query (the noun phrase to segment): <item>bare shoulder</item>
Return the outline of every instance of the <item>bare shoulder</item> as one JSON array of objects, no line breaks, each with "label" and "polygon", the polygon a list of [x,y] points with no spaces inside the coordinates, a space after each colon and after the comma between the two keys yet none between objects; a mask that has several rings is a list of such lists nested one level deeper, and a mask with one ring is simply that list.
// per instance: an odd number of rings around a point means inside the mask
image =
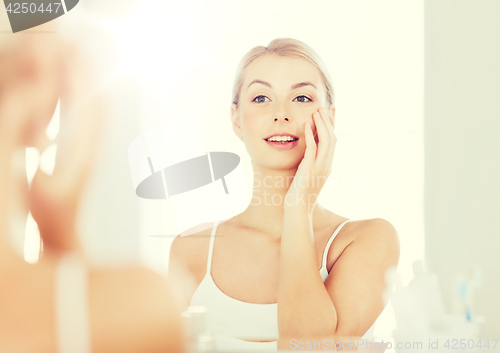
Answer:
[{"label": "bare shoulder", "polygon": [[129,266],[120,268],[110,268],[91,271],[89,278],[89,293],[90,315],[92,323],[93,351],[98,352],[118,351],[123,352],[135,352],[146,351],[151,352],[174,351],[183,351],[183,339],[182,324],[179,309],[175,303],[171,290],[165,278],[157,273],[140,266]]},{"label": "bare shoulder", "polygon": [[[335,238],[329,250],[327,264],[330,269],[340,259],[341,255],[348,253],[357,257],[364,256],[368,253],[373,254],[379,254],[380,257],[385,256],[390,263],[395,264],[399,261],[399,240],[397,232],[391,223],[384,219],[380,218],[372,218],[374,219],[351,220],[346,224]],[[338,224],[340,222],[337,215],[332,223]],[[340,217],[342,222],[348,219]]]},{"label": "bare shoulder", "polygon": [[375,238],[381,241],[385,241],[390,242],[398,241],[398,235],[396,230],[394,226],[388,221],[384,219],[380,218],[375,218],[371,219],[362,220],[351,222],[357,225],[352,229],[358,237],[369,238]]},{"label": "bare shoulder", "polygon": [[381,218],[375,218],[350,222],[348,223],[352,223],[350,230],[352,237],[352,242],[351,246],[355,247],[359,250],[374,252],[384,256],[389,256],[397,262],[399,258],[400,246],[399,241],[399,237],[395,228],[389,221]]}]

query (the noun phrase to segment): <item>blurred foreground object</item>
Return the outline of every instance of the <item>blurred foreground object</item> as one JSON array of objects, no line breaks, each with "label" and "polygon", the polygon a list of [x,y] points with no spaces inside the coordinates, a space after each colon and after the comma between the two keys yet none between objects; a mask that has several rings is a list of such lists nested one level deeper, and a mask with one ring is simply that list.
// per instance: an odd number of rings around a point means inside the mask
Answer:
[{"label": "blurred foreground object", "polygon": [[[110,268],[88,268],[75,226],[81,199],[96,156],[99,151],[99,137],[105,117],[105,98],[97,84],[98,80],[76,46],[64,42],[53,33],[37,35],[20,35],[0,42],[0,285],[0,352],[59,352],[63,353],[114,352],[183,352],[185,346],[180,314],[174,303],[169,287],[163,277],[138,265]],[[12,174],[12,158],[17,150],[32,146],[43,152],[52,142],[47,137],[46,130],[59,98],[61,99],[61,130],[55,141],[58,147],[55,167],[51,176],[37,171],[28,190],[25,174],[23,182],[18,182]],[[17,201],[28,206],[39,227],[44,246],[43,255],[37,264],[28,264],[14,249],[9,238],[10,206]]]}]

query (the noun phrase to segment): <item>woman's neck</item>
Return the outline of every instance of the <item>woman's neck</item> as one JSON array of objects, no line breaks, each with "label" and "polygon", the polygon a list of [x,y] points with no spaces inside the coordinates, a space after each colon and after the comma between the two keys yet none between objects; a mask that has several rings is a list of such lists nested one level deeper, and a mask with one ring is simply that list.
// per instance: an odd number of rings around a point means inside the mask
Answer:
[{"label": "woman's neck", "polygon": [[[262,225],[261,231],[275,240],[280,240],[283,226],[283,218],[285,210],[285,197],[289,188],[292,183],[297,169],[285,170],[268,169],[259,165],[253,164],[254,172],[254,180],[252,198],[250,204],[240,216],[241,221],[248,225]],[[313,212],[313,217],[314,223],[319,223],[328,211],[318,204],[317,204]]]}]

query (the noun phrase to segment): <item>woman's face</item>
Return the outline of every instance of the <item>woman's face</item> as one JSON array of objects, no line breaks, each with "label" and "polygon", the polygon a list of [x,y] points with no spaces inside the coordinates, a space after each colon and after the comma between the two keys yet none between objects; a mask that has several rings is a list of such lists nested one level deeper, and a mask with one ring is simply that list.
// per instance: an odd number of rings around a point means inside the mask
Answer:
[{"label": "woman's face", "polygon": [[[316,129],[312,116],[319,108],[324,107],[333,114],[333,107],[326,107],[326,89],[318,69],[306,59],[295,57],[285,57],[274,55],[267,55],[257,59],[247,67],[240,94],[238,107],[233,104],[231,111],[234,131],[244,142],[253,162],[274,169],[289,169],[297,167],[303,158],[306,146],[305,139],[304,124],[309,121],[316,136]],[[279,142],[273,143],[265,140],[276,133],[283,133],[297,137],[297,141],[283,145]]]}]

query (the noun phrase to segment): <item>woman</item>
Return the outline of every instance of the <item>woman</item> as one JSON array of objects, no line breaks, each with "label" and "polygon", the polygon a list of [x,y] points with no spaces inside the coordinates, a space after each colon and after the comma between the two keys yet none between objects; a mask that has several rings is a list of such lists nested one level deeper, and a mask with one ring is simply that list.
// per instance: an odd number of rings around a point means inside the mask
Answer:
[{"label": "woman", "polygon": [[[90,76],[75,51],[70,52],[55,38],[56,34],[26,35],[19,34],[7,40],[4,35],[0,43],[0,292],[0,352],[55,352],[59,353],[152,352],[185,352],[180,313],[173,302],[170,289],[162,277],[139,266],[103,269],[88,269],[77,239],[75,222],[81,196],[97,147],[96,137],[102,117],[101,99],[89,95],[97,87],[87,82]],[[26,174],[14,179],[12,158],[19,149],[32,145],[43,151],[48,143],[45,132],[60,96],[64,110],[61,123],[64,127],[69,116],[75,118],[72,132],[61,130],[66,139],[58,142],[58,148],[65,156],[59,155],[53,175],[49,177],[38,172],[29,191],[26,182]],[[39,227],[44,249],[37,264],[28,264],[11,244],[9,230],[11,204],[16,200],[28,204]],[[18,184],[24,184],[23,194],[14,192]]]},{"label": "woman", "polygon": [[[316,200],[331,170],[336,140],[334,129],[335,108],[332,84],[325,67],[316,53],[304,43],[293,39],[275,39],[266,47],[255,47],[242,58],[234,83],[231,119],[234,132],[244,143],[251,158],[255,177],[252,202],[245,211],[230,219],[213,223],[211,237],[199,237],[207,232],[174,238],[170,258],[170,275],[183,283],[184,307],[189,304],[206,306],[209,326],[223,345],[219,348],[256,350],[305,348],[306,342],[349,342],[349,338],[360,338],[370,328],[385,306],[382,296],[385,289],[384,273],[390,267],[397,265],[399,258],[399,243],[397,233],[391,224],[383,219],[349,220],[322,207]],[[181,280],[186,273],[192,277],[192,282]]]}]

